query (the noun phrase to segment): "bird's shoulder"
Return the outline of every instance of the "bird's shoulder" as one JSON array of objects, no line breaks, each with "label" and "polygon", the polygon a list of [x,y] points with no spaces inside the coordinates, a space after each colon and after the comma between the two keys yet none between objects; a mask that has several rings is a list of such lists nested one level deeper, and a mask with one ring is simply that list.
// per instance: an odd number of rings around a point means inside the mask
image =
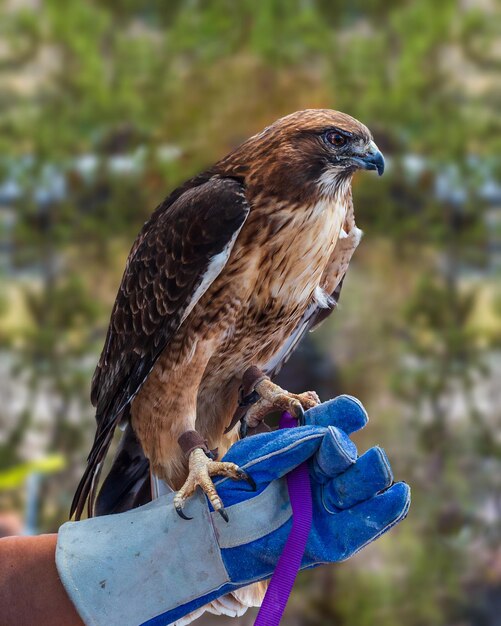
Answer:
[{"label": "bird's shoulder", "polygon": [[[187,313],[210,285],[224,265],[234,242],[249,212],[249,207],[242,182],[233,178],[216,175],[198,176],[176,190],[158,207],[143,227],[131,249],[112,312],[105,344],[92,380],[91,399],[96,406],[98,414],[116,412],[124,402],[128,402],[138,390],[160,353]],[[118,405],[115,397],[121,388],[123,399]],[[217,263],[210,263],[216,257]]]}]

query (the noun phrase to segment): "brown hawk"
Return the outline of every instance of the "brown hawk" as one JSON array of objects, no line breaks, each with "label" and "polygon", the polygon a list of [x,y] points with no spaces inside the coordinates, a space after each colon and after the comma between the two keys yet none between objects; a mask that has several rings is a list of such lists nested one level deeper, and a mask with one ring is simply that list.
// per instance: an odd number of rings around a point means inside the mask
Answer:
[{"label": "brown hawk", "polygon": [[[198,485],[206,492],[214,508],[227,517],[210,477],[219,474],[251,480],[239,467],[212,459],[209,450],[217,449],[220,456],[238,437],[237,417],[253,428],[274,408],[288,409],[298,414],[318,401],[314,393],[291,394],[274,385],[260,370],[273,376],[290,355],[307,330],[314,328],[335,306],[349,262],[362,234],[355,224],[350,183],[357,168],[384,171],[384,161],[367,127],[348,115],[336,111],[315,109],[296,112],[279,120],[246,141],[218,163],[172,192],[145,223],[130,252],[112,314],[104,348],[93,378],[91,399],[96,408],[97,431],[86,469],[70,510],[79,519],[87,500],[89,514],[119,511],[149,500],[149,471],[179,491],[174,501],[181,515],[184,501]],[[112,468],[102,487],[95,508],[96,490],[103,462],[118,424],[126,429]],[[244,384],[255,403],[239,408],[239,395],[245,371],[254,373]]]}]

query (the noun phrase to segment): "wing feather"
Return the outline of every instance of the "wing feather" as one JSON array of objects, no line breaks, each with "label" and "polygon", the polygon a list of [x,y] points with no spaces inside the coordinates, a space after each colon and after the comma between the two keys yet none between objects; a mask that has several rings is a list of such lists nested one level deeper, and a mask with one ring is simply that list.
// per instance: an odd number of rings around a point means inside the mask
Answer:
[{"label": "wing feather", "polygon": [[130,403],[141,387],[158,358],[187,316],[224,267],[232,248],[249,212],[249,207],[242,184],[234,179],[214,176],[181,193],[176,192],[159,207],[142,229],[132,248],[113,309],[104,348],[92,380],[91,400],[96,407],[97,430],[94,443],[89,456],[86,470],[75,495],[71,510],[79,518],[88,497],[90,514],[101,467],[117,424],[128,412]]}]

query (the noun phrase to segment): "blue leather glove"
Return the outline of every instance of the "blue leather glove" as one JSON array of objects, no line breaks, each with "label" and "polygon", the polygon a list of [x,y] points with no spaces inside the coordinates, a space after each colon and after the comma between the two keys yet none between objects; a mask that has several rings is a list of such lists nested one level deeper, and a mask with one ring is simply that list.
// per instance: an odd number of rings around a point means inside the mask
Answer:
[{"label": "blue leather glove", "polygon": [[246,483],[223,478],[215,483],[229,516],[228,524],[213,512],[203,494],[191,497],[184,511],[193,518],[190,522],[180,519],[174,511],[171,494],[127,513],[66,524],[60,529],[56,559],[61,579],[85,623],[97,625],[163,626],[228,592],[271,576],[291,528],[291,510],[284,475],[304,461],[309,460],[313,499],[313,522],[302,564],[303,568],[347,559],[403,519],[409,509],[410,489],[403,483],[394,484],[388,459],[380,448],[372,448],[360,457],[348,435],[366,425],[367,415],[361,404],[351,396],[341,396],[306,412],[306,426],[257,435],[237,442],[223,459],[239,464],[254,478],[258,489],[252,492]]}]

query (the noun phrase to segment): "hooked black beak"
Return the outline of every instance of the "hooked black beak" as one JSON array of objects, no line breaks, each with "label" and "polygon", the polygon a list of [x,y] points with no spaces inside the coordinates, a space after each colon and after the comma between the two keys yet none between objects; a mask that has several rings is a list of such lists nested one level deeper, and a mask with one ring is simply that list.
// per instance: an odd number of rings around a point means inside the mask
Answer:
[{"label": "hooked black beak", "polygon": [[377,170],[379,177],[384,173],[385,165],[384,157],[373,141],[371,144],[369,151],[364,155],[352,157],[352,161],[359,167],[366,170]]}]

